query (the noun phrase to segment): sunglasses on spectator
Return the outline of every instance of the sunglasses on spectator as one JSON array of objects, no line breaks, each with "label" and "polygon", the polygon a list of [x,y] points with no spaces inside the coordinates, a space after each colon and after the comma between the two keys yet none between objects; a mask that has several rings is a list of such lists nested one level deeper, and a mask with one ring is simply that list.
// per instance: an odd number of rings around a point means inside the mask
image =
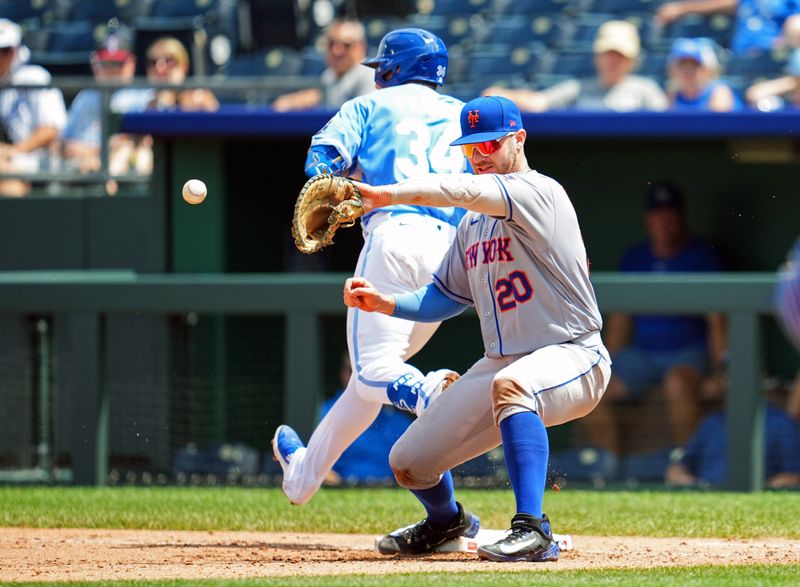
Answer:
[{"label": "sunglasses on spectator", "polygon": [[467,158],[472,158],[476,149],[483,156],[488,156],[500,149],[502,141],[506,138],[516,133],[517,132],[512,132],[498,139],[480,142],[461,145],[462,151]]},{"label": "sunglasses on spectator", "polygon": [[125,61],[115,60],[101,60],[97,62],[102,68],[109,69],[120,69],[125,65]]},{"label": "sunglasses on spectator", "polygon": [[158,63],[162,62],[166,65],[170,67],[175,65],[179,62],[174,56],[168,55],[162,55],[158,56],[147,57],[147,63],[148,67],[155,67]]},{"label": "sunglasses on spectator", "polygon": [[15,48],[11,47],[0,47],[0,54],[2,54],[6,55],[10,53]]}]

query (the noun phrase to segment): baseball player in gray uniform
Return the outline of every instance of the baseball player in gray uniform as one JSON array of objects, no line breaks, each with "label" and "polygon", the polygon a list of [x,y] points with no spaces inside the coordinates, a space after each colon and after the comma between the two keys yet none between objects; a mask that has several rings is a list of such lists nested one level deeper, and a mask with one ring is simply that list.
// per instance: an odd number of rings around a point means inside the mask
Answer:
[{"label": "baseball player in gray uniform", "polygon": [[385,295],[360,276],[346,281],[343,300],[350,307],[416,320],[442,320],[474,305],[479,317],[486,353],[418,418],[394,446],[389,459],[398,483],[414,492],[425,508],[428,516],[417,524],[394,531],[380,541],[379,550],[385,554],[424,553],[449,540],[478,533],[479,520],[456,501],[449,469],[502,444],[510,480],[518,508],[505,539],[478,549],[479,558],[500,561],[549,561],[560,556],[547,516],[542,512],[549,449],[546,428],[587,415],[600,401],[609,379],[611,362],[600,337],[601,318],[589,277],[588,262],[575,210],[563,188],[556,181],[529,168],[524,152],[526,135],[518,108],[508,99],[488,95],[468,102],[461,111],[461,137],[452,144],[461,145],[477,175],[433,175],[386,186],[359,184],[367,209],[397,204],[462,207],[470,210],[458,226],[456,238],[433,276],[433,283],[410,294]]}]

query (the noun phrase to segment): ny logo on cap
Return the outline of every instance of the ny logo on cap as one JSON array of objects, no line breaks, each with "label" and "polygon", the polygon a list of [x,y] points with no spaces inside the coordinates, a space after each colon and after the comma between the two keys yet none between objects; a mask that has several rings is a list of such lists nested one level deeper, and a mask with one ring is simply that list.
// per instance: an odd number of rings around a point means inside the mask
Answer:
[{"label": "ny logo on cap", "polygon": [[475,110],[473,111],[468,111],[467,122],[469,123],[471,128],[475,128],[477,123],[479,122],[479,110]]}]

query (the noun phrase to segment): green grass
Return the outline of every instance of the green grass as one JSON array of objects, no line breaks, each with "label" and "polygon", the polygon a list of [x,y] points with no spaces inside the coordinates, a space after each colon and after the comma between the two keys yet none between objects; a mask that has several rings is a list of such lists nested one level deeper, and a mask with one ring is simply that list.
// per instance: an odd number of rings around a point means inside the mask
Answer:
[{"label": "green grass", "polygon": [[82,583],[20,583],[15,586],[41,587],[45,585],[90,585],[94,587],[106,587],[115,586],[138,587],[149,585],[161,587],[257,587],[269,585],[343,587],[349,586],[370,587],[416,587],[450,585],[455,584],[522,587],[556,585],[560,587],[578,585],[597,586],[614,585],[669,587],[679,584],[683,587],[745,585],[749,587],[796,586],[800,575],[800,565],[781,566],[753,565],[723,567],[707,566],[637,570],[548,571],[445,574],[441,573],[419,574],[396,574],[381,576],[352,575],[333,577],[311,577],[234,580],[174,580],[154,582],[135,581]]},{"label": "green grass", "polygon": [[[393,489],[347,490],[322,490],[308,505],[291,507],[278,489],[222,488],[0,488],[0,526],[166,529],[181,530],[233,530],[368,533],[380,533],[422,518],[422,509],[407,491]],[[557,494],[548,492],[544,503],[557,531],[578,534],[739,538],[756,537],[800,538],[800,494],[773,492],[751,494],[678,492],[601,492],[565,490]],[[513,511],[513,494],[508,490],[464,490],[457,493],[464,506],[480,514],[484,528],[506,528]]]}]

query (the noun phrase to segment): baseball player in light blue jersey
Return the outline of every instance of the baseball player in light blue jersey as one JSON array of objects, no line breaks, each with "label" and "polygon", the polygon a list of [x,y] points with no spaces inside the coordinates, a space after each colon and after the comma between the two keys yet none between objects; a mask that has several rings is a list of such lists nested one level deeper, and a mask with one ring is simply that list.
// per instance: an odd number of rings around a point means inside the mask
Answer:
[{"label": "baseball player in light blue jersey", "polygon": [[[460,149],[449,144],[459,135],[459,114],[463,102],[435,91],[445,80],[448,53],[442,40],[425,30],[411,28],[392,31],[382,39],[377,56],[364,64],[375,69],[376,92],[345,102],[340,111],[313,137],[306,164],[306,174],[332,173],[358,177],[369,183],[391,183],[434,173],[455,173],[464,171],[467,163]],[[438,325],[349,310],[347,318],[348,347],[354,374],[342,396],[322,420],[305,447],[293,429],[280,425],[273,438],[273,450],[284,471],[283,490],[292,503],[305,504],[315,493],[342,452],[374,422],[384,403],[420,415],[444,386],[459,376],[446,368],[425,375],[406,362],[430,339]],[[458,208],[396,205],[366,214],[362,220],[364,242],[355,274],[365,276],[385,290],[397,293],[427,285],[453,238],[464,211]]]},{"label": "baseball player in light blue jersey", "polygon": [[461,206],[470,210],[462,221],[452,245],[434,274],[433,283],[409,293],[386,292],[362,277],[349,278],[344,288],[344,303],[353,308],[417,320],[441,320],[473,305],[477,311],[486,353],[418,418],[393,447],[389,460],[399,484],[412,490],[429,514],[423,521],[388,534],[378,544],[384,554],[424,553],[453,538],[475,535],[476,521],[455,499],[449,469],[502,444],[510,480],[518,508],[505,539],[478,548],[480,558],[498,561],[549,561],[560,556],[547,516],[542,512],[549,448],[546,427],[582,417],[598,405],[610,376],[610,360],[600,336],[601,318],[589,278],[588,263],[576,213],[564,189],[556,181],[529,168],[524,152],[525,134],[518,108],[508,99],[489,96],[469,101],[461,111],[461,137],[452,144],[461,145],[477,175],[430,176],[377,188],[359,184],[368,210],[386,205]]}]

